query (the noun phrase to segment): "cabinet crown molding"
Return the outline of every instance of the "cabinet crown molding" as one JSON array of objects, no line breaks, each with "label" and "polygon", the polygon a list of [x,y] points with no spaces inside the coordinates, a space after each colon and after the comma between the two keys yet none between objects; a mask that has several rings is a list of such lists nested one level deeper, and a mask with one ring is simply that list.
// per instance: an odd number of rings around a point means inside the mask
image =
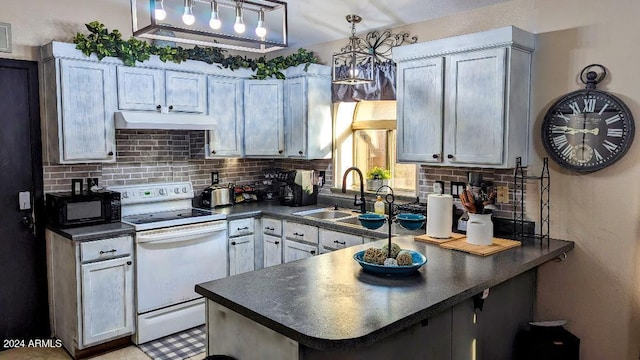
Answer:
[{"label": "cabinet crown molding", "polygon": [[508,46],[521,49],[528,52],[532,52],[535,47],[535,35],[514,26],[508,26],[486,31],[456,36],[430,41],[412,44],[396,47],[392,49],[392,57],[395,62],[405,61],[415,59],[438,56],[462,52]]}]

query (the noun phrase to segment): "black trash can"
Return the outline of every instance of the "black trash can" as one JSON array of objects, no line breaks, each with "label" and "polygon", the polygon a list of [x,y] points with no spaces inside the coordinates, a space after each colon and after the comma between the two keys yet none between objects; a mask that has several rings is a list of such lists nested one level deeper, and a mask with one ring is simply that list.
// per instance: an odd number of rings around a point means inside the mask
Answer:
[{"label": "black trash can", "polygon": [[532,324],[529,330],[523,330],[517,334],[516,339],[515,359],[522,360],[579,360],[579,349],[580,339],[562,326],[537,326]]}]

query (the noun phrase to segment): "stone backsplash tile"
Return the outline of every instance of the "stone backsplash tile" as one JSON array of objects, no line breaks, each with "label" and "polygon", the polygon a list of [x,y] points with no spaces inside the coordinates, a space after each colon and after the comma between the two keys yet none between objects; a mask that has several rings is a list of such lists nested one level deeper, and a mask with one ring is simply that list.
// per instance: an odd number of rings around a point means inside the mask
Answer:
[{"label": "stone backsplash tile", "polygon": [[[263,172],[268,168],[295,169],[313,169],[325,172],[325,185],[319,192],[329,194],[334,182],[332,159],[316,160],[282,159],[240,159],[234,158],[212,159],[204,159],[205,137],[203,131],[147,130],[116,130],[116,163],[65,165],[44,164],[44,192],[70,191],[72,178],[98,177],[100,185],[108,186],[144,183],[183,181],[190,181],[198,193],[209,185],[212,171],[218,171],[221,184],[262,184]],[[491,169],[421,166],[418,175],[419,197],[422,202],[426,202],[427,195],[432,192],[434,181],[445,181],[445,193],[450,193],[450,181],[467,182],[469,171],[480,172],[484,180],[493,181],[495,186],[502,185],[509,186],[509,198],[513,200],[513,169],[501,170]],[[496,204],[498,208],[496,215],[508,218],[512,216],[512,204]]]}]

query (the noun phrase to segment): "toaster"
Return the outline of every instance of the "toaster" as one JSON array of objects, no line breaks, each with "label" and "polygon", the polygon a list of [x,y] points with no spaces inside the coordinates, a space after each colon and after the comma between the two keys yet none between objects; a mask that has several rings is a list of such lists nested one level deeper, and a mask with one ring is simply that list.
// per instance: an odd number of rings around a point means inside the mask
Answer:
[{"label": "toaster", "polygon": [[213,208],[223,206],[232,205],[231,189],[227,187],[212,186],[203,190],[201,203],[203,207],[208,208]]}]

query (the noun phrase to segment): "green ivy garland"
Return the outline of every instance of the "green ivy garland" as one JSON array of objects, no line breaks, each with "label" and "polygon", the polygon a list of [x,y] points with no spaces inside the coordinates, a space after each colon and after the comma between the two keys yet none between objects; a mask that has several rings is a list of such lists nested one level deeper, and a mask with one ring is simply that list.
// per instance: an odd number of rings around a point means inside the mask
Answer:
[{"label": "green ivy garland", "polygon": [[126,66],[135,66],[136,62],[142,62],[148,60],[151,55],[157,55],[162,62],[170,61],[178,64],[188,59],[202,61],[211,64],[217,63],[219,67],[233,70],[244,68],[255,71],[254,79],[265,79],[271,77],[284,80],[283,70],[289,67],[305,64],[305,72],[310,64],[319,62],[313,53],[301,48],[295,53],[285,57],[281,56],[268,60],[264,57],[253,59],[238,55],[232,56],[225,56],[225,51],[214,47],[196,47],[186,49],[179,46],[175,47],[164,46],[160,47],[132,37],[127,40],[122,40],[122,35],[117,29],[109,32],[105,25],[97,21],[89,23],[85,24],[90,33],[89,36],[78,32],[73,39],[77,49],[87,56],[95,53],[99,59],[106,57],[118,57]]}]

